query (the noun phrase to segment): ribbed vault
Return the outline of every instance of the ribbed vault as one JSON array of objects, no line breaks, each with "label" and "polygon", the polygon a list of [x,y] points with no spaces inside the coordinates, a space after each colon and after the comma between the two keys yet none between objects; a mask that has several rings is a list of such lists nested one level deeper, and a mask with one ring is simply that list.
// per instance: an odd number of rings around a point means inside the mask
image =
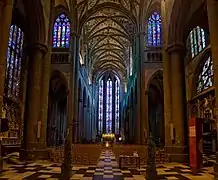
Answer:
[{"label": "ribbed vault", "polygon": [[132,43],[133,37],[137,27],[136,24],[137,24],[136,20],[138,15],[139,3],[135,0],[79,0],[78,3],[79,19],[80,25],[88,50],[88,60],[89,70],[91,70],[92,76],[95,76],[101,74],[106,71],[116,72],[119,76],[124,77],[126,76],[127,69],[129,65],[129,51]]}]

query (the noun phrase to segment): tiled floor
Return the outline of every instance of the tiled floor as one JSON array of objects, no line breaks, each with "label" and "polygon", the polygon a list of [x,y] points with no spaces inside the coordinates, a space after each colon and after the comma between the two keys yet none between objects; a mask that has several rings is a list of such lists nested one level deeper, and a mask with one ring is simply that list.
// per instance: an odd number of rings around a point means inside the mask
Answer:
[{"label": "tiled floor", "polygon": [[[125,168],[121,170],[119,168],[114,155],[112,151],[108,150],[104,150],[101,154],[98,165],[94,167],[73,167],[73,174],[72,179],[79,180],[79,179],[86,180],[92,179],[97,180],[104,179],[113,180],[111,179],[130,180],[144,180],[145,169],[131,169]],[[0,176],[0,180],[2,179],[19,180],[23,179],[30,180],[51,179],[49,180],[60,179],[60,165],[54,164],[47,162],[37,162],[29,164],[26,163],[22,164],[13,162],[8,162],[6,158],[6,162],[4,165],[4,173]],[[159,165],[157,169],[158,175],[158,179],[184,180],[191,180],[189,179],[198,180],[212,180],[213,178],[212,172],[214,171],[212,167],[203,168],[201,173],[196,175],[192,175],[189,167],[181,164],[174,164],[170,163],[170,164]]]}]

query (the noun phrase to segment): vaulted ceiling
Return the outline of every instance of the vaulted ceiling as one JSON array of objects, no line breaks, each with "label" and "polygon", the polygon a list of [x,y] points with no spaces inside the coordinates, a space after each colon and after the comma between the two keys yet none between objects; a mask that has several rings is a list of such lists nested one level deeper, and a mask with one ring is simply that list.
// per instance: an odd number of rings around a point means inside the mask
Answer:
[{"label": "vaulted ceiling", "polygon": [[139,4],[138,0],[78,0],[77,8],[79,15],[79,20],[81,28],[83,33],[83,37],[88,50],[89,68],[94,76],[98,75],[106,71],[110,71],[115,73],[121,77],[125,77],[127,68],[129,65],[129,49],[131,46],[134,34],[136,30],[137,18],[139,11]]}]

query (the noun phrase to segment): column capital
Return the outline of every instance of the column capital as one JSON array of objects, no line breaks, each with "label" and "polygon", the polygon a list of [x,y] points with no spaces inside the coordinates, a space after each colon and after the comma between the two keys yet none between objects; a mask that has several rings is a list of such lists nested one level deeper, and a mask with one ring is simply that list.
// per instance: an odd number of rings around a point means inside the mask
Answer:
[{"label": "column capital", "polygon": [[136,32],[136,34],[134,34],[138,37],[142,35],[145,36],[147,34],[143,31],[139,31],[141,32]]},{"label": "column capital", "polygon": [[149,91],[147,89],[145,92],[145,95],[149,95]]},{"label": "column capital", "polygon": [[5,6],[8,5],[13,5],[13,0],[0,0],[0,4],[2,4],[2,2]]},{"label": "column capital", "polygon": [[48,48],[45,44],[39,43],[34,43],[36,44],[32,44],[26,47],[26,49],[30,50],[31,52],[38,51],[39,51],[44,55],[48,52]]},{"label": "column capital", "polygon": [[185,44],[179,43],[174,43],[176,44],[171,44],[167,46],[166,51],[166,52],[170,53],[175,52],[181,53],[185,53],[186,49],[184,45]]},{"label": "column capital", "polygon": [[70,36],[74,37],[74,36],[78,38],[82,37],[81,36],[80,34],[75,31],[71,31],[70,34]]}]

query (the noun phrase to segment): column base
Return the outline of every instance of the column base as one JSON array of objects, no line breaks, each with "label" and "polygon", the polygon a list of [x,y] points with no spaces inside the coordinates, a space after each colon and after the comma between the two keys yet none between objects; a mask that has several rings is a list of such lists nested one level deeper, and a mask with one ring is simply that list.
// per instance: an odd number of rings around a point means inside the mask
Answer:
[{"label": "column base", "polygon": [[27,161],[42,160],[48,160],[49,158],[49,153],[47,149],[41,149],[29,150],[21,149],[19,153],[20,153],[19,158],[22,161]]},{"label": "column base", "polygon": [[214,167],[214,179],[217,180],[218,180],[218,152],[216,152],[216,162],[213,167]]},{"label": "column base", "polygon": [[214,180],[218,180],[218,163],[215,163],[214,166]]},{"label": "column base", "polygon": [[164,153],[169,155],[170,162],[186,163],[190,162],[189,161],[188,148],[187,146],[165,146],[164,151]]}]

